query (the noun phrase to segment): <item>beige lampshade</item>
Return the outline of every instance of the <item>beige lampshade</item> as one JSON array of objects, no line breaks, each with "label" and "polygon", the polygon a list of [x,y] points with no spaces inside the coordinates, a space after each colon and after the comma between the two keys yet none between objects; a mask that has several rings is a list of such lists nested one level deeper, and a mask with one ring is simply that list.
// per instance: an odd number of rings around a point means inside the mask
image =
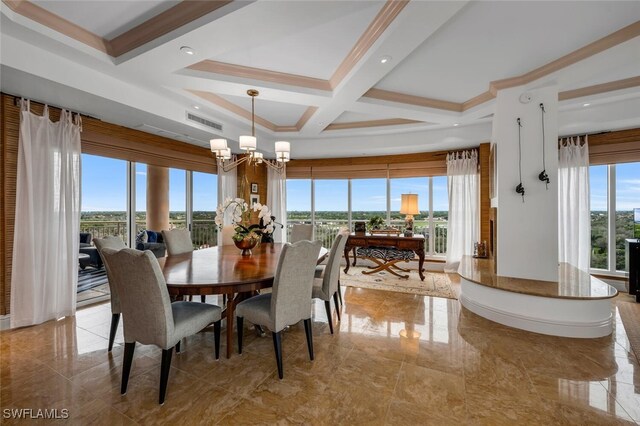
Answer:
[{"label": "beige lampshade", "polygon": [[400,212],[401,214],[416,215],[420,213],[418,205],[418,194],[401,194],[401,205]]}]

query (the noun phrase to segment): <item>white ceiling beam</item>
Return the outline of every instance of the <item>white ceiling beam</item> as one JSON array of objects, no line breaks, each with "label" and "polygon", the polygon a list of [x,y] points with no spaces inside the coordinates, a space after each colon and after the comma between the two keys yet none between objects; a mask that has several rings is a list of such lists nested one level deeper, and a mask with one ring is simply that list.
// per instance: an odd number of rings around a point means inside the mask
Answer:
[{"label": "white ceiling beam", "polygon": [[[333,99],[329,104],[322,106],[306,124],[300,132],[306,136],[317,135],[351,105],[361,98],[363,94],[377,83],[384,77],[398,64],[408,56],[439,28],[455,15],[468,2],[440,2],[436,3],[415,1],[409,3],[405,7],[358,64],[354,67],[334,90]],[[392,59],[383,65],[380,61],[381,56],[393,54]]]}]

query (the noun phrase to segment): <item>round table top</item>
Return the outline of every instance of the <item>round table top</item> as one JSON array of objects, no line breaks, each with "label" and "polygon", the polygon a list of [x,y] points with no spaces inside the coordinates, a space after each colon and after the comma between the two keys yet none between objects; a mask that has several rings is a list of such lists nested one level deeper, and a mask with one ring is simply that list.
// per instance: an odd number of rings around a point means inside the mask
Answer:
[{"label": "round table top", "polygon": [[[263,243],[252,249],[252,256],[241,256],[241,250],[233,245],[218,246],[191,252],[183,255],[169,256],[158,259],[161,268],[170,294],[179,295],[219,294],[248,291],[271,287],[282,248],[285,244],[279,243]],[[322,261],[327,254],[328,250],[322,247],[318,260]]]}]

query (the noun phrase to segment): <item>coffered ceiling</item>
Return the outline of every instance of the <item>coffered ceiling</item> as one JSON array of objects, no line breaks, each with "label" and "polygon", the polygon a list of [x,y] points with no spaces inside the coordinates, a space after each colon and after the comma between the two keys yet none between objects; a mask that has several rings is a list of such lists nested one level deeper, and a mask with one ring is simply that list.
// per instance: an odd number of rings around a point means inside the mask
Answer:
[{"label": "coffered ceiling", "polygon": [[[179,139],[204,146],[213,135],[235,140],[250,127],[251,104],[245,90],[253,87],[261,92],[255,103],[258,136],[269,143],[259,147],[269,154],[273,140],[291,140],[293,157],[316,157],[413,152],[469,146],[489,139],[495,92],[505,87],[559,85],[561,134],[603,130],[640,125],[640,11],[640,2],[595,1],[591,2],[461,1],[232,1],[46,1],[2,0],[2,69],[10,78],[2,78],[2,90],[44,101],[100,97],[104,102],[79,102],[86,113],[130,127],[160,130]],[[221,135],[185,120],[187,111],[223,125]],[[67,99],[59,92],[69,90]],[[184,53],[186,45],[194,54]]]}]

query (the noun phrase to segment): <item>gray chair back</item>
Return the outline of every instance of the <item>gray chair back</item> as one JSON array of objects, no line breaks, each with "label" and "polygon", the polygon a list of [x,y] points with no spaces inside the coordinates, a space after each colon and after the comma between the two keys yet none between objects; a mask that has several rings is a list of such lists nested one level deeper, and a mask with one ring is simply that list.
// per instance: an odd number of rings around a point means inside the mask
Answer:
[{"label": "gray chair back", "polygon": [[120,250],[127,247],[121,238],[113,236],[108,236],[103,238],[95,238],[93,242],[103,260],[107,274],[110,292],[111,308],[113,314],[120,314],[121,312],[120,303],[117,291],[112,283],[112,279],[109,265],[102,254],[104,249]]},{"label": "gray chair back", "polygon": [[272,331],[278,332],[288,325],[294,324],[301,320],[311,318],[312,291],[315,269],[321,247],[321,242],[300,241],[294,244],[286,244],[283,248],[275,274],[271,300],[270,315],[275,327]]},{"label": "gray chair back", "polygon": [[304,240],[311,241],[313,237],[313,225],[309,224],[294,224],[291,231],[290,242],[293,243]]},{"label": "gray chair back", "polygon": [[164,349],[168,348],[171,344],[170,340],[174,333],[174,323],[170,299],[164,278],[156,257],[149,251],[142,251],[125,248],[121,250],[104,249],[103,254],[105,261],[108,265],[120,301],[124,323],[124,337],[125,343],[138,342],[144,344],[154,344]]},{"label": "gray chair back", "polygon": [[343,233],[338,233],[335,238],[328,258],[323,277],[323,285],[322,283],[323,292],[329,296],[333,295],[338,289],[338,281],[340,277],[340,260],[349,236]]},{"label": "gray chair back", "polygon": [[170,256],[193,252],[193,245],[189,230],[185,229],[175,229],[171,230],[162,230],[163,239],[167,249],[167,254]]}]

